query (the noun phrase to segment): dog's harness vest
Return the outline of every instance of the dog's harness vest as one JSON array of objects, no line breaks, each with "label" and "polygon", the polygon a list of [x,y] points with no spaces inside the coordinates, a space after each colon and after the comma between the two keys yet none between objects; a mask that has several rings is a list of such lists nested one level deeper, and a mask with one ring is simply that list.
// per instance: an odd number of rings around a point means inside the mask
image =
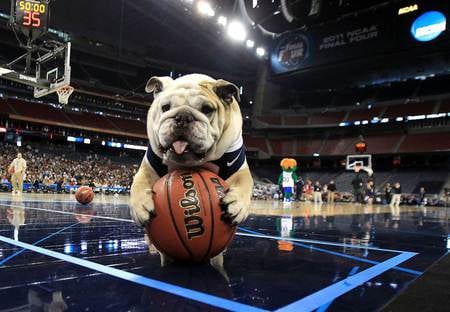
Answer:
[{"label": "dog's harness vest", "polygon": [[[231,147],[232,151],[225,152],[221,158],[211,162],[219,167],[218,175],[225,180],[239,170],[244,163],[246,158],[245,155],[245,147],[241,138]],[[146,157],[148,161],[153,168],[160,177],[165,176],[168,172],[168,167],[164,164],[159,156],[155,154],[150,145],[149,145],[146,153]]]}]

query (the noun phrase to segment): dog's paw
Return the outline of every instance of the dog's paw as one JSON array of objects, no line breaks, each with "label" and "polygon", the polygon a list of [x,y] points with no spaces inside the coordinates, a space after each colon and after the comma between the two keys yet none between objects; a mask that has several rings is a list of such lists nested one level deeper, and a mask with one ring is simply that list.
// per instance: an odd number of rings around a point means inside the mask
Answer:
[{"label": "dog's paw", "polygon": [[230,188],[228,192],[222,200],[222,203],[225,211],[224,214],[224,220],[236,224],[243,222],[247,217],[250,204],[250,201],[245,199],[249,196],[240,193],[236,188]]},{"label": "dog's paw", "polygon": [[154,214],[154,205],[152,197],[152,189],[147,189],[137,194],[135,193],[131,194],[130,201],[130,207],[131,215],[134,221],[141,226],[145,226]]}]

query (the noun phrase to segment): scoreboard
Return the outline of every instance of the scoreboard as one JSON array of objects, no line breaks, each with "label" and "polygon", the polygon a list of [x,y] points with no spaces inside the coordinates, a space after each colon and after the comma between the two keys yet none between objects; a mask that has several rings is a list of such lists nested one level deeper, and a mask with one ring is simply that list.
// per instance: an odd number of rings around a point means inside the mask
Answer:
[{"label": "scoreboard", "polygon": [[49,11],[49,0],[16,0],[15,11],[15,24],[16,28],[20,30],[25,36],[33,40],[47,32],[48,27]]}]

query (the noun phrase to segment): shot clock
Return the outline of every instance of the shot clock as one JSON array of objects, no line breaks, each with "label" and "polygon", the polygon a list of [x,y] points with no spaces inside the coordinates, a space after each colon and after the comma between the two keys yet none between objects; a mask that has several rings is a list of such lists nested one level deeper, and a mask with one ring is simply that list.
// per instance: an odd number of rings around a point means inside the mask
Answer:
[{"label": "shot clock", "polygon": [[15,25],[24,35],[33,40],[45,33],[47,30],[48,25],[49,9],[49,4],[48,0],[16,0],[15,13]]}]

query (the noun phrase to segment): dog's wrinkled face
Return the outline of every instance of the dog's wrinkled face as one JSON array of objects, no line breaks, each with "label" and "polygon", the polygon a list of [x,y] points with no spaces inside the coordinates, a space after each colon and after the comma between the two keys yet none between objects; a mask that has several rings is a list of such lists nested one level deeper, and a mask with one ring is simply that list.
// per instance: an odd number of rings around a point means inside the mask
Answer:
[{"label": "dog's wrinkled face", "polygon": [[[162,158],[164,163],[185,166],[198,166],[208,161],[217,159],[222,149],[217,150],[217,145],[223,144],[222,139],[223,132],[227,132],[230,116],[235,114],[235,107],[240,111],[233,97],[237,90],[236,86],[223,81],[217,81],[207,76],[201,75],[188,75],[175,80],[166,77],[162,78],[153,78],[149,80],[146,90],[154,92],[155,97],[148,115],[148,135],[154,151]],[[236,126],[241,127],[242,122]],[[226,89],[229,92],[221,92]],[[235,136],[233,130],[231,134]]]},{"label": "dog's wrinkled face", "polygon": [[165,160],[180,164],[193,164],[204,159],[207,153],[217,139],[219,134],[217,130],[210,126],[211,122],[217,114],[217,105],[208,100],[208,98],[202,94],[200,90],[190,89],[178,89],[176,91],[163,95],[158,102],[160,111],[159,126],[157,133],[159,144],[159,149],[163,154]]}]

